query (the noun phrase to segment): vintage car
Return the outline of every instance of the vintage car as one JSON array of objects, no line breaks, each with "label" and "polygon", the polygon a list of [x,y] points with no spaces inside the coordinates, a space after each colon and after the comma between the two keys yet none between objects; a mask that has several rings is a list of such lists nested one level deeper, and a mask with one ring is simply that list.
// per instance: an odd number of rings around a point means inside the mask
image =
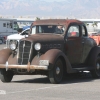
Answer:
[{"label": "vintage car", "polygon": [[99,78],[100,76],[100,47],[98,47],[94,39],[88,37],[88,35],[86,27],[84,23],[78,20],[72,19],[48,19],[46,20],[41,20],[33,21],[35,22],[31,25],[30,34],[26,37],[22,39],[17,43],[19,44],[13,43],[11,44],[9,48],[4,49],[0,51],[0,77],[2,82],[10,82],[12,79],[14,75],[35,75],[39,74],[42,75],[46,75],[49,79],[51,83],[60,83],[62,80],[64,76],[65,78],[67,74],[75,73],[85,71],[90,71],[93,77],[95,78]]}]

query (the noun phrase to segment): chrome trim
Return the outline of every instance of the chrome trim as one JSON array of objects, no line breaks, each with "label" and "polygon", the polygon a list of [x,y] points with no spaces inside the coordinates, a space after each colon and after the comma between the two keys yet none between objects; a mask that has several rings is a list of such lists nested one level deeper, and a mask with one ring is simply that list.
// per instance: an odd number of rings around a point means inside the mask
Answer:
[{"label": "chrome trim", "polygon": [[19,40],[18,45],[17,56],[17,62],[18,64],[18,60],[19,50],[19,46],[20,42]]},{"label": "chrome trim", "polygon": [[[29,65],[7,65],[7,68],[14,69],[27,69],[29,71],[33,69],[42,70],[48,70],[48,66],[43,66],[35,65],[31,65],[27,64]],[[6,68],[6,64],[0,64],[0,68]]]},{"label": "chrome trim", "polygon": [[[30,62],[31,58],[32,48],[33,50],[32,45],[33,47],[33,43],[29,41],[23,40],[24,41],[20,41],[19,44],[18,49],[18,53],[17,58],[18,64],[22,65],[25,64],[29,62]],[[27,54],[27,57],[25,58],[24,59],[24,54]],[[26,63],[25,63],[25,59],[26,59]],[[28,51],[25,50],[29,49],[28,50]],[[28,46],[27,44],[28,42]],[[21,52],[19,51],[21,50]],[[21,45],[20,46],[20,44],[21,44]],[[21,46],[21,49],[20,48]],[[20,56],[20,57],[19,58],[19,56]],[[20,58],[21,58],[21,59],[20,60]]]},{"label": "chrome trim", "polygon": [[31,56],[32,50],[33,43],[31,41],[31,46],[30,50],[29,57],[28,61],[30,62],[31,57],[30,59]]},{"label": "chrome trim", "polygon": [[25,44],[25,40],[24,42],[23,47],[22,58],[22,59],[21,66],[23,62],[23,56]]},{"label": "chrome trim", "polygon": [[6,71],[8,71],[8,60],[6,63]]}]

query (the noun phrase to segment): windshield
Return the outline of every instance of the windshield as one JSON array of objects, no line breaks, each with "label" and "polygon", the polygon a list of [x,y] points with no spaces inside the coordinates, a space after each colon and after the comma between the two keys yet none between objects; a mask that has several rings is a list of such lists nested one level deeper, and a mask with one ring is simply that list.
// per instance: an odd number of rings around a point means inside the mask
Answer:
[{"label": "windshield", "polygon": [[65,30],[64,26],[60,25],[36,25],[38,26],[33,26],[31,30],[31,34],[35,34],[38,33],[36,34],[41,33],[52,33],[59,34],[63,34]]}]

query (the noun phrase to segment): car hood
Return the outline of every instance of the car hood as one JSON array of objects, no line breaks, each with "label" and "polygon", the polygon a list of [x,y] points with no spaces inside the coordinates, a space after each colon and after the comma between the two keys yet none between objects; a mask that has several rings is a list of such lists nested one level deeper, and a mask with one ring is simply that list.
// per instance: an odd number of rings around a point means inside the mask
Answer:
[{"label": "car hood", "polygon": [[[26,35],[15,34],[7,36],[7,39],[12,40],[19,40],[26,37],[24,36]],[[27,38],[27,35],[26,36]]]},{"label": "car hood", "polygon": [[59,41],[59,42],[64,40],[64,36],[60,35],[46,34],[35,34],[33,35],[32,35],[26,38],[21,39],[24,40],[26,40],[32,42],[47,42],[56,41],[54,42],[58,41]]}]

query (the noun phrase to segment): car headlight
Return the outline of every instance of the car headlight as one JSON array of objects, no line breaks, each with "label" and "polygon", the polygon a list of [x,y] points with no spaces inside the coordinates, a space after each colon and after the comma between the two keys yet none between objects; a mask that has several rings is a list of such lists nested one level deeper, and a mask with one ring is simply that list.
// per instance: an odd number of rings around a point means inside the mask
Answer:
[{"label": "car headlight", "polygon": [[12,43],[11,45],[10,43],[10,48],[11,50],[15,50],[16,48],[16,44]]},{"label": "car headlight", "polygon": [[11,50],[15,50],[17,48],[18,42],[16,40],[12,40],[9,42],[9,46]]},{"label": "car headlight", "polygon": [[41,48],[41,44],[40,43],[36,43],[34,46],[35,50],[39,51]]}]

